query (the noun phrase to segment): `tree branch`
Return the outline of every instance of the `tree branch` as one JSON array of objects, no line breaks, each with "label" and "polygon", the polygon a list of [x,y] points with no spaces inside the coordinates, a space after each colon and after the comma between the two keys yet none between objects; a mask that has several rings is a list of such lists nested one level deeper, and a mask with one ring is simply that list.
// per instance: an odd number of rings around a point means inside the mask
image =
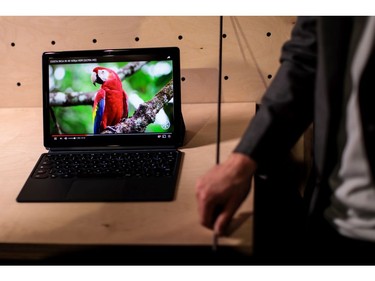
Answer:
[{"label": "tree branch", "polygon": [[85,92],[87,93],[79,92],[66,93],[60,92],[53,92],[55,93],[50,93],[49,98],[50,107],[51,106],[66,106],[87,105],[93,105],[94,99],[96,92]]},{"label": "tree branch", "polygon": [[136,133],[144,132],[147,126],[155,121],[155,117],[158,112],[170,101],[173,96],[173,85],[171,80],[157,93],[153,99],[147,102],[141,104],[135,112],[132,117],[124,119],[119,123],[113,126],[107,127],[101,134]]},{"label": "tree branch", "polygon": [[[50,93],[49,102],[51,106],[64,106],[87,105],[93,105],[95,94],[96,96],[96,91],[94,92],[74,92],[68,93],[58,92]],[[124,67],[120,69],[117,73],[121,81],[128,77],[132,75],[144,66],[148,62],[140,61],[142,62],[136,61],[138,62],[130,62]]]},{"label": "tree branch", "polygon": [[132,75],[143,67],[147,62],[145,61],[137,61],[135,62],[130,62],[124,67],[120,69],[117,73],[121,81],[128,77]]}]

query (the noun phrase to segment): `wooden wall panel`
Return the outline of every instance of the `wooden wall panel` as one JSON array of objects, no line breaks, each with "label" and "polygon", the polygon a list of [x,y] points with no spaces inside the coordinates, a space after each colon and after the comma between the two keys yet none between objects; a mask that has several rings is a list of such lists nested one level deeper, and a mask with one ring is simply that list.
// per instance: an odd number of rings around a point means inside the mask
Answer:
[{"label": "wooden wall panel", "polygon": [[0,55],[1,59],[0,76],[3,82],[0,93],[1,107],[41,106],[41,55],[45,51],[91,49],[166,46],[177,46],[181,49],[182,73],[184,80],[182,84],[183,102],[211,102],[216,100],[216,89],[212,87],[212,83],[202,83],[202,79],[217,79],[217,61],[219,24],[219,17],[0,17]]},{"label": "wooden wall panel", "polygon": [[269,17],[254,16],[250,17],[225,17],[224,22],[223,57],[223,77],[228,78],[223,80],[223,102],[239,102],[243,101],[258,102],[275,74],[279,64],[279,58],[282,44],[290,37],[290,33],[295,21],[295,17]]},{"label": "wooden wall panel", "polygon": [[[184,103],[216,102],[217,98],[219,43],[219,17],[210,16],[206,17],[93,17],[18,17],[2,16],[0,20],[0,76],[2,81],[0,95],[0,107],[30,107],[41,106],[41,56],[44,51],[90,49],[168,46],[176,46],[181,49],[182,99]],[[293,17],[224,17],[224,31],[227,36],[223,42],[223,74],[229,77],[223,81],[223,97],[224,102],[258,101],[266,86],[269,82],[265,76],[273,74],[278,65],[278,57],[281,44],[290,34]],[[265,36],[267,32],[273,33],[270,37]],[[262,74],[257,73],[257,64]]]}]

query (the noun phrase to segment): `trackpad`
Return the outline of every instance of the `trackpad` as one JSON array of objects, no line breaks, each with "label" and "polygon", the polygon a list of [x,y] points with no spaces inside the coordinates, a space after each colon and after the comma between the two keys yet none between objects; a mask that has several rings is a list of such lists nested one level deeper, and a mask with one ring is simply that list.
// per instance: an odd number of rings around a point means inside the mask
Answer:
[{"label": "trackpad", "polygon": [[124,180],[118,179],[103,179],[87,180],[77,180],[73,182],[69,191],[66,199],[69,201],[93,202],[108,201],[119,201],[123,199]]}]

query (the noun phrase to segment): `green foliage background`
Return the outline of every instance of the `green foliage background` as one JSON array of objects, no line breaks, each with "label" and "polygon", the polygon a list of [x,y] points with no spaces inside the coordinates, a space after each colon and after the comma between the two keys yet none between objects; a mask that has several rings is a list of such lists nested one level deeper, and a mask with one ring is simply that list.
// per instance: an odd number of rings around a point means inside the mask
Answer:
[{"label": "green foliage background", "polygon": [[[81,92],[97,92],[101,86],[98,83],[95,87],[91,81],[91,74],[93,69],[98,66],[109,68],[116,71],[124,67],[128,63],[125,62],[121,63],[75,64],[62,64],[50,66],[49,74],[50,78],[50,92],[60,92],[64,93]],[[172,78],[172,66],[170,61],[157,62],[156,60],[148,63],[135,73],[123,80],[123,88],[127,94],[135,94],[144,101],[151,100]],[[56,106],[52,108],[63,134],[93,134],[93,123],[92,106],[84,105],[77,105],[75,106]],[[168,129],[163,129],[160,124],[150,124],[145,131],[149,132],[156,132],[161,133],[173,131],[173,106],[169,102],[164,108],[171,124]],[[52,134],[58,134],[55,125],[51,117],[50,121]],[[132,104],[128,102],[129,108],[129,117],[132,116],[136,109]],[[162,66],[162,72],[157,70]]]}]

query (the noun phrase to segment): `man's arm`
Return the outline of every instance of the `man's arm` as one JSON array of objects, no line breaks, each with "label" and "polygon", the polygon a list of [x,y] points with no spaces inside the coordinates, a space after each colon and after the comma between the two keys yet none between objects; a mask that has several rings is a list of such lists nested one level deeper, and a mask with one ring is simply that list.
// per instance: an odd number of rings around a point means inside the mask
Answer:
[{"label": "man's arm", "polygon": [[240,142],[228,159],[221,164],[214,167],[205,175],[198,180],[196,187],[199,212],[202,224],[209,228],[213,228],[217,234],[223,234],[224,230],[250,190],[250,181],[258,165],[272,165],[272,160],[285,156],[294,144],[312,121],[314,105],[314,93],[317,59],[316,18],[299,18],[292,32],[292,38],[284,44],[281,57],[281,65],[278,72],[263,98],[261,108],[251,122]]},{"label": "man's arm", "polygon": [[314,95],[317,60],[316,18],[310,17],[303,17],[298,19],[292,33],[291,39],[284,44],[280,60],[281,64],[279,69],[273,81],[263,96],[259,112],[255,115],[235,151],[246,154],[253,158],[260,166],[272,164],[273,160],[285,157],[301,135],[311,123],[313,118],[314,104]]}]

